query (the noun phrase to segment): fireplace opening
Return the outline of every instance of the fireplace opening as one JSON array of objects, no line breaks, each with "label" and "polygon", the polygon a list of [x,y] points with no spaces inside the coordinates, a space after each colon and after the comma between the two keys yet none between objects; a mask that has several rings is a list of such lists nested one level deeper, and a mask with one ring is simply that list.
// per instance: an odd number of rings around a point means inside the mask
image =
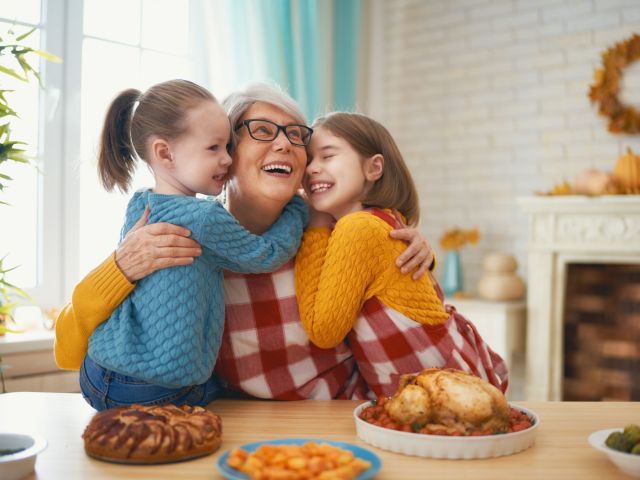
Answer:
[{"label": "fireplace opening", "polygon": [[640,400],[640,265],[571,263],[567,265],[567,273],[565,289],[563,337],[564,372],[563,385],[563,400],[578,401],[618,400],[625,401]]}]

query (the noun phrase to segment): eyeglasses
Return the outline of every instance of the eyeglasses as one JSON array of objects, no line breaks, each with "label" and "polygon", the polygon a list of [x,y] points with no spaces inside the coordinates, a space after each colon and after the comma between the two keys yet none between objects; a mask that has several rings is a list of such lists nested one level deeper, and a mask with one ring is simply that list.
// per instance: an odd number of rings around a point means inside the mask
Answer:
[{"label": "eyeglasses", "polygon": [[282,130],[290,143],[297,146],[305,146],[309,144],[313,131],[310,127],[295,124],[289,125],[279,125],[268,120],[254,119],[248,119],[243,121],[235,129],[236,131],[245,126],[253,139],[266,142],[274,140]]}]

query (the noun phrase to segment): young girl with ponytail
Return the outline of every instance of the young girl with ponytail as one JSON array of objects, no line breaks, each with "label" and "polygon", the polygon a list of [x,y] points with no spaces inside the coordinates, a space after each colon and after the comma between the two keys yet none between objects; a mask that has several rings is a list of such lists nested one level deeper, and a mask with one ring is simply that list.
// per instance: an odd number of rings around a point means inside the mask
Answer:
[{"label": "young girl with ponytail", "polygon": [[[262,236],[251,234],[217,201],[196,198],[195,194],[216,195],[221,193],[232,161],[228,153],[232,135],[228,118],[212,94],[202,87],[186,80],[173,80],[155,85],[143,93],[133,89],[121,92],[109,107],[102,132],[98,168],[102,184],[109,191],[116,187],[127,192],[138,159],[144,161],[153,172],[155,183],[153,189],[135,192],[129,203],[121,236],[125,236],[146,209],[150,209],[148,223],[168,222],[185,227],[202,247],[202,254],[189,265],[162,269],[139,281],[136,288],[92,334],[80,373],[80,386],[85,399],[97,410],[134,403],[149,404],[167,403],[197,405],[206,405],[220,394],[221,385],[212,372],[220,345],[224,322],[223,268],[247,274],[276,270],[296,254],[308,215],[303,201],[297,196],[289,202],[276,223]],[[77,288],[73,296],[83,294]]]}]

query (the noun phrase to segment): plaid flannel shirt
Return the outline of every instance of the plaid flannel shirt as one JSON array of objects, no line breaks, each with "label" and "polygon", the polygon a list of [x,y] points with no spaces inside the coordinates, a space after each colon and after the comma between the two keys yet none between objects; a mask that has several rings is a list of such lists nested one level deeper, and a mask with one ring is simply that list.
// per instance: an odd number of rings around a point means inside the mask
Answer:
[{"label": "plaid flannel shirt", "polygon": [[[505,393],[508,387],[508,372],[507,365],[501,357],[491,350],[478,333],[476,327],[451,305],[444,305],[450,316],[445,323],[437,325],[423,325],[386,306],[378,299],[374,297],[366,301],[356,323],[347,337],[360,371],[370,389],[377,395],[390,396],[396,391],[400,375],[434,367],[459,369],[480,377],[489,382]],[[382,219],[394,228],[404,227],[399,214],[393,215],[383,210],[375,208],[368,210],[374,215]],[[439,299],[444,303],[444,295],[436,279],[428,272],[430,279],[434,285]]]},{"label": "plaid flannel shirt", "polygon": [[399,312],[385,306],[375,297],[365,303],[363,310],[354,327],[348,335],[348,342],[354,354],[358,367],[368,386],[376,396],[380,395],[389,396],[396,392],[400,375],[434,367],[453,368],[468,372],[486,380],[505,393],[508,386],[508,372],[506,364],[500,356],[493,352],[480,336],[473,324],[449,305],[444,306],[451,315],[443,325],[422,325],[410,319]]},{"label": "plaid flannel shirt", "polygon": [[[294,260],[274,273],[244,275],[225,271],[225,327],[215,371],[231,390],[253,397],[284,400],[348,398],[354,399],[393,394],[397,388],[399,375],[417,372],[429,367],[457,368],[481,377],[506,392],[508,384],[507,368],[503,360],[488,347],[472,324],[450,306],[445,306],[452,316],[442,325],[422,325],[385,306],[376,298],[369,299],[364,305],[354,327],[345,340],[335,348],[321,349],[311,343],[300,321],[294,286]],[[395,227],[400,223],[388,214],[385,220]],[[444,297],[434,278],[441,301]]]},{"label": "plaid flannel shirt", "polygon": [[294,287],[294,261],[292,260],[275,272],[262,274],[241,274],[225,271],[225,328],[215,370],[230,389],[253,397],[284,400],[348,398],[361,399],[366,397],[367,389],[358,371],[351,351],[344,342],[332,349],[321,349],[311,343],[300,321]]}]

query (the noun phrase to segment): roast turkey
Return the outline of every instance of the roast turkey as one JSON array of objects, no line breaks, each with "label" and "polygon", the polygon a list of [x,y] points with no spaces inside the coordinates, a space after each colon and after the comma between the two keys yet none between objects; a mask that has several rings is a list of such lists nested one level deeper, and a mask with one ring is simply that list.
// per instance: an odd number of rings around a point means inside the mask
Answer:
[{"label": "roast turkey", "polygon": [[400,424],[415,424],[421,427],[426,426],[431,430],[443,430],[450,434],[457,432],[465,434],[475,431],[489,431],[493,433],[504,433],[509,429],[510,407],[501,391],[484,380],[460,370],[431,368],[416,374],[402,375],[398,389],[394,396],[385,403],[384,407],[389,416]]}]

